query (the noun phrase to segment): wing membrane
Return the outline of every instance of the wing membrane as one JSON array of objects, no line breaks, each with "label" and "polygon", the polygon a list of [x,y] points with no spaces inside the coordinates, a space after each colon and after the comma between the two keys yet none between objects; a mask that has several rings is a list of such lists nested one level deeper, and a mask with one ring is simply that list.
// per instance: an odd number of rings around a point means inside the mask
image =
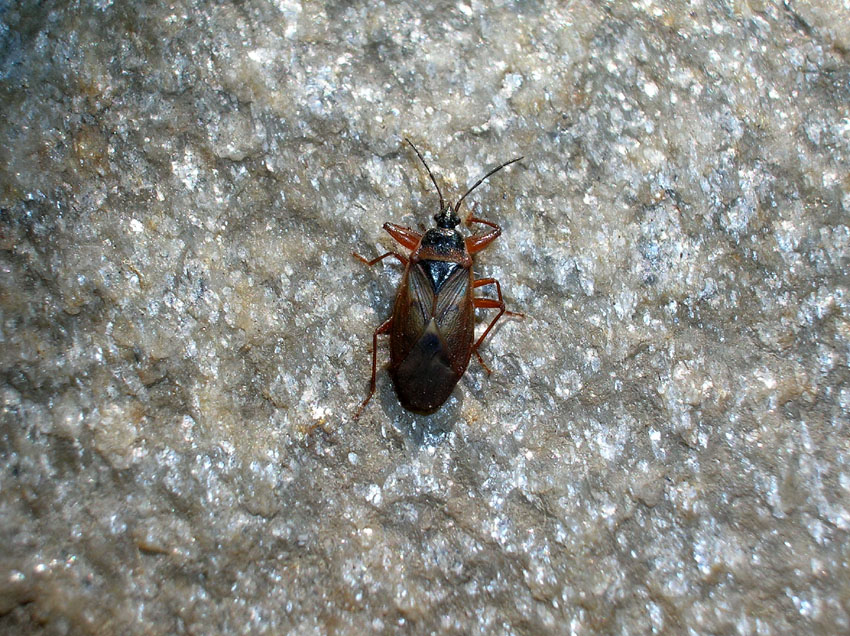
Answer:
[{"label": "wing membrane", "polygon": [[434,305],[434,294],[430,277],[418,264],[410,268],[408,283],[409,281],[410,296],[409,300],[411,313],[418,314],[417,322],[421,323],[422,328],[419,333],[423,330],[425,325],[431,318]]},{"label": "wing membrane", "polygon": [[442,327],[442,323],[451,319],[451,315],[457,313],[463,301],[469,290],[469,273],[468,269],[458,267],[444,283],[437,298],[434,314],[437,320],[438,325]]},{"label": "wing membrane", "polygon": [[393,313],[394,317],[391,344],[391,351],[393,364],[398,364],[407,357],[412,348],[421,337],[430,319],[434,301],[434,296],[429,277],[416,265],[411,265],[406,272],[400,286]]},{"label": "wing membrane", "polygon": [[468,269],[458,268],[444,284],[437,298],[437,304],[435,310],[435,317],[440,333],[445,340],[448,354],[457,373],[461,376],[469,358],[473,338],[474,322],[473,306],[471,300],[466,300],[470,290],[470,274]]}]

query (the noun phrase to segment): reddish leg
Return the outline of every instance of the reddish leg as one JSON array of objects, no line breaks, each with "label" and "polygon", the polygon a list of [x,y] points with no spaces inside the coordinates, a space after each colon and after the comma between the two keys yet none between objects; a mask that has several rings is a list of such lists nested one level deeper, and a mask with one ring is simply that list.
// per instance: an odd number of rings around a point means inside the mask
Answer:
[{"label": "reddish leg", "polygon": [[[413,250],[417,247],[422,237],[420,233],[405,227],[390,223],[385,223],[383,227],[393,238],[404,247],[408,249]],[[389,256],[393,256],[406,266],[408,262],[407,258],[399,253],[390,251],[379,256],[374,259],[369,260],[355,252],[352,255],[365,264],[371,266]]]},{"label": "reddish leg", "polygon": [[501,227],[495,223],[475,216],[471,213],[466,219],[465,224],[469,227],[473,223],[482,224],[494,228],[482,234],[470,236],[465,239],[466,247],[471,255],[482,250],[501,235]]},{"label": "reddish leg", "polygon": [[407,259],[403,256],[395,252],[388,252],[373,259],[371,261],[362,256],[355,252],[353,252],[352,255],[359,260],[368,266],[372,266],[378,262],[389,256],[392,256],[398,259],[403,265],[407,265]]},{"label": "reddish leg", "polygon": [[[354,420],[358,419],[376,391],[377,355],[377,336],[388,333],[392,325],[392,316],[375,330],[373,334],[372,365],[372,371],[369,394],[359,407],[354,416]],[[421,239],[422,235],[408,228],[390,223],[386,223],[383,227],[398,243],[409,249],[415,249]],[[371,266],[389,256],[396,258],[406,267],[408,263],[408,258],[396,252],[390,251],[370,260],[356,253],[352,255],[365,264]]]},{"label": "reddish leg", "polygon": [[370,389],[366,399],[362,402],[354,416],[354,420],[358,419],[362,412],[373,396],[376,390],[377,356],[377,339],[379,335],[388,333],[392,326],[393,319],[391,317],[377,328],[373,334],[372,365],[372,373],[370,383]]},{"label": "reddish leg", "polygon": [[418,245],[422,237],[422,234],[408,228],[391,223],[385,223],[382,228],[389,233],[391,237],[407,249],[414,250]]},{"label": "reddish leg", "polygon": [[502,295],[499,280],[492,278],[484,278],[473,281],[473,288],[476,288],[491,284],[496,286],[498,299],[484,298],[473,298],[473,306],[476,308],[494,308],[499,310],[484,332],[473,346],[473,351],[484,369],[489,375],[491,371],[483,361],[478,350],[486,336],[487,336],[498,320],[503,314],[525,318],[523,314],[516,312],[506,311]]}]

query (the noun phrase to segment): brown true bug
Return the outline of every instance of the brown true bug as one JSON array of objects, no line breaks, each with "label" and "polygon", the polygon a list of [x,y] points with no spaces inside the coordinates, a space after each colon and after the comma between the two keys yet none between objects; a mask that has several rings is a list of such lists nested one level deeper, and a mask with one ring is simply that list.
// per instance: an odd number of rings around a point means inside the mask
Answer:
[{"label": "brown true bug", "polygon": [[[463,200],[489,177],[523,157],[513,159],[492,170],[474,184],[454,205],[445,203],[437,182],[419,151],[406,139],[427,170],[440,198],[440,210],[434,217],[437,226],[422,233],[391,223],[382,226],[396,242],[411,251],[410,257],[391,251],[369,261],[355,252],[354,257],[371,266],[389,256],[397,258],[405,267],[390,318],[378,327],[373,333],[372,372],[369,393],[356,412],[357,419],[376,391],[377,351],[377,335],[390,333],[390,372],[400,403],[408,410],[424,414],[435,412],[448,398],[467,367],[471,354],[475,353],[485,370],[490,373],[477,351],[502,314],[523,316],[506,310],[498,280],[491,278],[474,279],[472,255],[484,249],[501,234],[501,228],[494,223],[469,214],[465,224],[479,223],[492,229],[464,238],[456,228],[460,223],[458,211]],[[477,341],[474,340],[475,308],[499,309],[497,314]],[[473,289],[495,284],[498,299],[473,297]]]}]

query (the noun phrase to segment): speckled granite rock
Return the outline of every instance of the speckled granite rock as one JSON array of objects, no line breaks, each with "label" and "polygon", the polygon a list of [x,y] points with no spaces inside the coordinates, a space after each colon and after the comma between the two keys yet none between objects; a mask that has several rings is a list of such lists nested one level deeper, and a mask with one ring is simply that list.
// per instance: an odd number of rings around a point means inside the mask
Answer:
[{"label": "speckled granite rock", "polygon": [[[850,254],[850,79],[846,1],[378,3],[118,3],[0,2],[0,546],[0,632],[11,634],[642,633],[833,634],[850,632],[848,545],[850,509],[848,258]],[[480,255],[476,271],[501,280],[509,307],[528,316],[504,321],[481,352],[494,374],[474,362],[445,407],[429,418],[404,412],[382,373],[376,397],[356,424],[351,417],[367,390],[371,332],[388,314],[400,269],[388,261],[367,269],[350,252],[377,255],[392,245],[381,223],[428,224],[438,202],[430,183],[402,138],[415,141],[452,197],[498,162],[526,155],[469,197],[480,215],[501,223],[505,235]]]}]

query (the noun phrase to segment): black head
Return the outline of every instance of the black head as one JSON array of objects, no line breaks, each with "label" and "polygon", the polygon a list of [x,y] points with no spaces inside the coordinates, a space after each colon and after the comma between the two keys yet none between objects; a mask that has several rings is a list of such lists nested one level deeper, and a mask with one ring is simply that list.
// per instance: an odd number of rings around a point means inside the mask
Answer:
[{"label": "black head", "polygon": [[450,205],[446,205],[442,210],[433,217],[437,227],[445,229],[452,229],[460,224],[460,219],[455,208]]}]

